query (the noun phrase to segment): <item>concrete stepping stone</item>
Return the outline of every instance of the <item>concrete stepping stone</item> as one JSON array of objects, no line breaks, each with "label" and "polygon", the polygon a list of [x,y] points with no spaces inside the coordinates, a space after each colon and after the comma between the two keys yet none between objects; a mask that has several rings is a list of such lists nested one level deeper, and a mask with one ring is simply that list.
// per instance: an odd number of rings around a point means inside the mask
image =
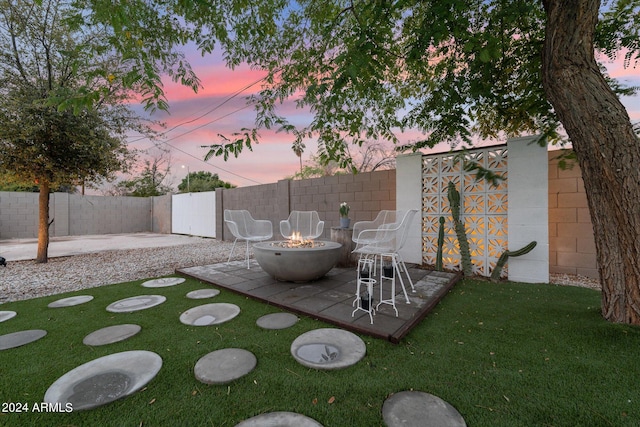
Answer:
[{"label": "concrete stepping stone", "polygon": [[275,330],[280,329],[284,329],[292,326],[299,320],[298,317],[290,313],[273,313],[262,316],[258,319],[256,323],[259,327],[266,329]]},{"label": "concrete stepping stone", "polygon": [[174,286],[183,283],[186,279],[184,278],[170,277],[168,278],[160,278],[147,281],[143,282],[141,285],[148,288],[156,288]]},{"label": "concrete stepping stone", "polygon": [[67,404],[71,404],[74,411],[90,409],[101,406],[134,393],[143,387],[156,376],[162,366],[162,359],[158,354],[148,351],[126,351],[98,358],[79,366],[63,375],[50,386],[44,395],[44,402],[54,404],[58,403],[64,408]]},{"label": "concrete stepping stone", "polygon": [[121,325],[116,325],[103,328],[95,331],[89,334],[83,339],[83,344],[91,346],[97,346],[109,344],[125,340],[137,334],[141,330],[141,326],[133,324],[123,324]]},{"label": "concrete stepping stone", "polygon": [[107,306],[106,311],[113,312],[119,313],[124,312],[132,312],[150,308],[159,305],[166,301],[166,297],[161,295],[141,295],[119,300]]},{"label": "concrete stepping stone", "polygon": [[85,303],[94,299],[94,297],[90,295],[79,295],[81,296],[76,296],[60,299],[50,303],[48,305],[49,308],[57,308],[68,307],[78,305]]},{"label": "concrete stepping stone", "polygon": [[45,330],[33,329],[35,330],[27,330],[6,334],[0,336],[0,350],[4,350],[13,348],[28,344],[32,342],[36,341],[48,334]]},{"label": "concrete stepping stone", "polygon": [[211,298],[217,296],[220,292],[219,290],[215,289],[198,289],[200,290],[195,290],[190,292],[186,294],[186,297],[190,299],[202,299]]},{"label": "concrete stepping stone", "polygon": [[240,313],[240,309],[237,305],[228,303],[214,303],[198,306],[190,309],[184,312],[180,315],[180,320],[183,324],[195,326],[205,326],[223,323],[232,319]]},{"label": "concrete stepping stone", "polygon": [[0,311],[0,322],[3,322],[12,318],[16,316],[17,314],[17,312],[13,311]]},{"label": "concrete stepping stone", "polygon": [[290,350],[293,357],[302,365],[313,368],[331,370],[345,368],[354,365],[364,357],[366,353],[366,346],[363,340],[356,335],[346,330],[331,328],[323,328],[309,331],[297,337],[293,342]]},{"label": "concrete stepping stone", "polygon": [[247,374],[253,370],[257,364],[257,360],[254,354],[246,350],[238,348],[227,348],[212,352],[199,359],[194,368],[195,377],[200,381],[206,384],[225,384],[235,380]]},{"label": "concrete stepping stone", "polygon": [[272,412],[256,416],[243,421],[236,425],[236,427],[317,427],[322,427],[322,424],[311,418],[301,414],[290,412]]},{"label": "concrete stepping stone", "polygon": [[466,423],[460,413],[451,405],[438,397],[428,393],[416,391],[404,391],[394,394],[385,400],[382,410],[383,417],[385,424],[389,427],[433,426],[434,427],[466,427]]}]

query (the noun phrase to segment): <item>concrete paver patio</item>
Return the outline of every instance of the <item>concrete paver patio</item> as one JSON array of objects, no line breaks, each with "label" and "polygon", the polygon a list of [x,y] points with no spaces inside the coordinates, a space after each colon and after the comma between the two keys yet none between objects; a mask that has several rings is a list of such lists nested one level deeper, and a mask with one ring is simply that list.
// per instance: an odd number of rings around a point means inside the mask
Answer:
[{"label": "concrete paver patio", "polygon": [[[409,272],[416,288],[415,294],[407,285],[410,304],[406,304],[400,286],[396,285],[398,317],[396,317],[392,306],[383,304],[373,317],[374,321],[371,325],[368,313],[360,310],[353,315],[356,284],[356,268],[334,268],[324,277],[316,281],[304,283],[281,282],[274,279],[262,270],[253,259],[249,270],[244,261],[238,261],[178,269],[176,273],[198,279],[224,289],[239,293],[290,311],[316,318],[354,332],[365,334],[397,343],[433,309],[461,277],[459,273],[439,272],[410,267]],[[374,308],[380,298],[377,286],[374,291]],[[389,286],[385,285],[384,293],[389,292]]]}]

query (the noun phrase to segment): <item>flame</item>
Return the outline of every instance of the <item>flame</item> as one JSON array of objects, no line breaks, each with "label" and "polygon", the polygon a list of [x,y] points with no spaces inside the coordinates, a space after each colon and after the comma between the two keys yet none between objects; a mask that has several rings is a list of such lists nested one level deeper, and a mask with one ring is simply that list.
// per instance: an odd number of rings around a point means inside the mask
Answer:
[{"label": "flame", "polygon": [[312,239],[304,239],[302,235],[299,231],[294,231],[289,239],[288,243],[289,247],[313,247],[314,243]]}]

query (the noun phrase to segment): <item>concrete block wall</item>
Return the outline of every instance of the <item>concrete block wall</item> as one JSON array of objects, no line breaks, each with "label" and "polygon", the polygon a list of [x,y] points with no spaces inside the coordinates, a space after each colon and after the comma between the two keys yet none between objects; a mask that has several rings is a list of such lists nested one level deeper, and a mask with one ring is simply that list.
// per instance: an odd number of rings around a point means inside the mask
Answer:
[{"label": "concrete block wall", "polygon": [[[170,231],[171,195],[163,198],[113,197],[90,196],[62,193],[51,193],[50,198],[50,219],[54,220],[50,228],[51,237],[72,235],[111,234],[157,231],[166,232],[168,226]],[[36,238],[38,231],[38,193],[14,192],[0,192],[0,239],[21,238]]]},{"label": "concrete block wall", "polygon": [[549,166],[548,175],[550,257],[549,269],[551,273],[577,274],[598,279],[595,243],[586,194],[579,166],[575,163],[572,168],[561,169],[558,165],[558,157],[562,151],[548,151]]},{"label": "concrete block wall", "polygon": [[18,192],[0,192],[0,238],[30,238],[37,237],[38,211],[38,193]]},{"label": "concrete block wall", "polygon": [[167,195],[151,197],[152,208],[151,221],[151,227],[150,231],[154,233],[171,234],[172,220],[172,195],[168,194]]},{"label": "concrete block wall", "polygon": [[69,202],[69,234],[74,235],[109,234],[143,232],[151,230],[151,198],[86,196],[70,195]]},{"label": "concrete block wall", "polygon": [[339,204],[346,201],[351,207],[350,216],[352,222],[373,219],[381,209],[395,209],[395,197],[396,175],[394,169],[353,175],[341,175],[303,180],[281,180],[276,183],[217,191],[216,212],[217,220],[217,236],[223,236],[223,240],[232,240],[232,236],[224,225],[223,218],[223,209],[247,209],[255,219],[269,219],[273,225],[274,239],[281,238],[279,227],[280,220],[286,219],[292,210],[306,211],[311,210],[317,211],[321,219],[325,221],[325,225],[323,238],[330,239],[330,228],[339,226]]},{"label": "concrete block wall", "polygon": [[264,219],[271,220],[274,227],[274,236],[278,236],[277,229],[277,225],[280,218],[278,214],[279,210],[278,202],[282,200],[278,195],[278,188],[282,185],[283,181],[275,183],[229,189],[216,189],[216,235],[219,239],[228,241],[234,238],[224,224],[224,209],[237,210],[248,210],[255,219]]}]

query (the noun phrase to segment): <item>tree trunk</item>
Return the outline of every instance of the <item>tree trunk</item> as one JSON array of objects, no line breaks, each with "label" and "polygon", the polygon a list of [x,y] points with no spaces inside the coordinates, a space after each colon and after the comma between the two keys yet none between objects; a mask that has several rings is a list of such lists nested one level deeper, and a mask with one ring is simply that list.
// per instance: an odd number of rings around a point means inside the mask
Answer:
[{"label": "tree trunk", "polygon": [[47,263],[48,259],[49,229],[49,210],[50,186],[47,181],[41,181],[39,188],[39,216],[38,239],[38,243],[36,263]]},{"label": "tree trunk", "polygon": [[542,78],[547,99],[551,102],[573,145],[583,177],[594,232],[599,273],[602,286],[602,314],[608,321],[640,325],[640,144],[633,131],[628,114],[601,74],[594,56],[593,42],[600,4],[599,0],[542,0],[548,18],[543,55]]}]

